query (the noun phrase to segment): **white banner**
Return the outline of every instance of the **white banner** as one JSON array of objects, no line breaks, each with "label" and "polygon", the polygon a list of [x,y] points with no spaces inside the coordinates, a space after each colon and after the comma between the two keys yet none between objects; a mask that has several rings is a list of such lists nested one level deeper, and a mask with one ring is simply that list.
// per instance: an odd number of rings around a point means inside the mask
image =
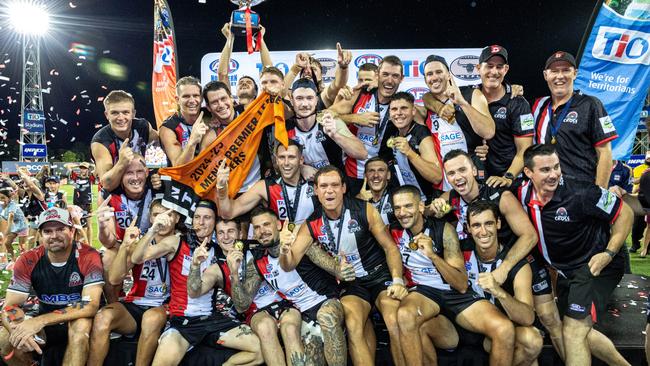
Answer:
[{"label": "white banner", "polygon": [[[459,48],[455,49],[365,49],[351,50],[353,57],[350,66],[348,85],[353,86],[357,84],[356,80],[359,65],[370,62],[378,65],[383,56],[396,55],[401,59],[404,66],[404,79],[399,89],[413,94],[417,102],[421,102],[421,96],[428,91],[424,81],[424,62],[429,55],[434,54],[444,57],[449,65],[451,72],[454,76],[458,85],[477,84],[481,81],[475,67],[477,66],[481,48]],[[241,76],[250,76],[259,84],[259,74],[262,68],[259,53],[249,55],[245,52],[234,52],[231,57],[229,71],[229,78],[231,86],[235,86]],[[324,69],[323,76],[325,83],[329,83],[334,79],[337,54],[337,50],[304,50],[319,60]],[[203,85],[212,80],[217,80],[217,73],[220,53],[208,53],[201,59],[201,81]],[[271,55],[274,65],[286,74],[295,61],[295,55],[300,51],[271,51]]]}]

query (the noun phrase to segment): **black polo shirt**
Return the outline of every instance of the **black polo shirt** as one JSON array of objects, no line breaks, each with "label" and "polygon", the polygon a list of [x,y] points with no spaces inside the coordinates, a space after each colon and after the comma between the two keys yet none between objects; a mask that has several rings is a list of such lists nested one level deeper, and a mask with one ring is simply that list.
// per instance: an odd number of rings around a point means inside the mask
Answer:
[{"label": "black polo shirt", "polygon": [[[571,100],[570,108],[564,117],[556,136],[556,148],[561,163],[562,173],[566,176],[591,182],[595,181],[597,162],[596,147],[612,140],[618,137],[615,127],[599,99],[595,97],[583,94],[579,91],[575,91]],[[551,126],[548,109],[552,97],[544,97],[538,99],[533,106],[533,112],[535,120],[535,143],[551,143],[552,139]],[[559,106],[552,112],[554,120],[558,118],[567,104]]]},{"label": "black polo shirt", "polygon": [[[617,218],[622,207],[622,201],[614,194],[590,182],[582,181],[562,177],[552,199],[546,205],[542,205],[530,181],[524,182],[518,189],[518,196],[529,216],[538,234],[539,240],[538,246],[545,260],[560,271],[571,272],[588,263],[592,256],[605,250],[610,238],[610,226]],[[620,251],[606,269],[622,269],[624,261]]]},{"label": "black polo shirt", "polygon": [[[511,88],[509,84],[504,84],[506,91],[505,95],[499,100],[489,103],[488,107],[494,121],[496,129],[494,137],[488,141],[489,151],[486,163],[486,169],[488,176],[502,176],[506,173],[512,162],[517,152],[515,142],[515,138],[528,137],[532,137],[534,133],[534,121],[529,103],[521,96],[512,98],[511,93]],[[476,87],[480,88],[483,86],[479,85]]]}]

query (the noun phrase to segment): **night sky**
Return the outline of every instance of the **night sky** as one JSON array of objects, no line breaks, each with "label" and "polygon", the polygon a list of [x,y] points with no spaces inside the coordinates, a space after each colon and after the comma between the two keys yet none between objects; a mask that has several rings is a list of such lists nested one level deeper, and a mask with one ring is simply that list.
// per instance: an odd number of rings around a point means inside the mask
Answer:
[{"label": "night sky", "polygon": [[[502,1],[468,0],[436,1],[432,0],[366,1],[320,1],[268,0],[253,9],[262,16],[262,23],[267,29],[266,41],[270,50],[333,49],[337,40],[346,48],[412,48],[481,47],[491,44],[500,44],[508,49],[510,66],[508,81],[523,84],[529,100],[548,93],[541,71],[545,59],[557,49],[577,53],[596,1]],[[50,88],[50,94],[43,94],[47,121],[50,156],[65,149],[87,152],[93,133],[106,123],[100,98],[113,89],[123,89],[132,93],[136,100],[137,115],[153,122],[150,87],[152,66],[153,0],[47,0],[48,8],[55,13],[52,20],[54,29],[43,41],[41,50],[42,78],[43,88]],[[192,75],[200,78],[200,59],[208,52],[220,52],[225,41],[219,29],[228,19],[235,6],[227,0],[207,0],[206,5],[194,0],[169,0],[175,27],[180,76]],[[20,102],[21,52],[17,36],[9,30],[5,13],[0,10],[0,133],[9,135],[0,150],[0,160],[7,160],[17,149]],[[125,80],[117,80],[100,71],[98,64],[109,59],[124,66],[127,72]],[[95,47],[94,60],[90,60],[92,53],[84,60],[79,58],[80,53],[70,52],[73,43]],[[244,51],[244,41],[237,39],[234,51]]]}]

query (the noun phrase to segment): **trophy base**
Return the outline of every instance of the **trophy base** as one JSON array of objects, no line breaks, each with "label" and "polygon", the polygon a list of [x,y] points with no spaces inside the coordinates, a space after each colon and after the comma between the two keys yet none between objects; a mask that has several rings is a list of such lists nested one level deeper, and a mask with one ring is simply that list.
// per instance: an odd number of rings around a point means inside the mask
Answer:
[{"label": "trophy base", "polygon": [[[246,10],[239,9],[232,12],[231,17],[231,33],[236,36],[246,36],[246,20],[245,16]],[[260,19],[259,14],[251,10],[250,13],[250,19],[251,27],[253,35],[256,35],[259,29]]]}]

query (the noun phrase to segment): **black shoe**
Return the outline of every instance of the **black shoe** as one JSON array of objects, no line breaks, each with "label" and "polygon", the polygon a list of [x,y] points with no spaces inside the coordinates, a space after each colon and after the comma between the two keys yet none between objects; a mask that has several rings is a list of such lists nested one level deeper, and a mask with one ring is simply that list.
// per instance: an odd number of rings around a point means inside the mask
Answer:
[{"label": "black shoe", "polygon": [[640,248],[640,246],[634,246],[634,245],[630,247],[629,252],[632,253],[636,253]]}]

